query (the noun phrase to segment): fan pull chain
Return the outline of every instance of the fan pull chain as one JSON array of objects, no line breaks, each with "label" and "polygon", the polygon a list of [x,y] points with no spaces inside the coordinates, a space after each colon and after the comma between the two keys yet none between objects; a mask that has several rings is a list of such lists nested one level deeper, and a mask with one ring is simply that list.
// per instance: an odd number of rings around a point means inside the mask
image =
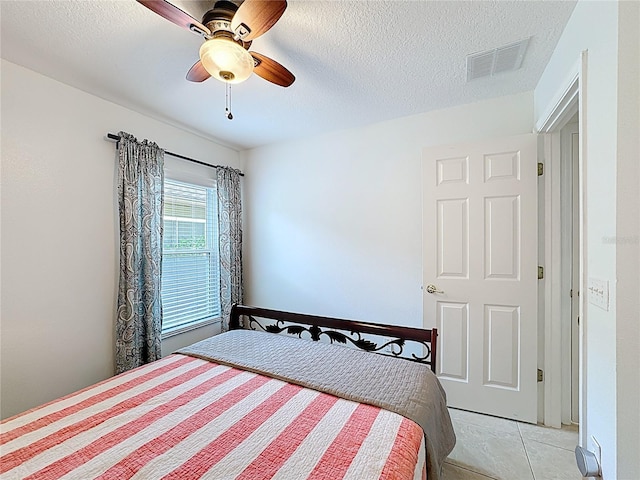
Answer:
[{"label": "fan pull chain", "polygon": [[230,83],[226,83],[226,95],[225,112],[226,116],[229,120],[233,120],[233,115],[231,111],[231,85]]}]

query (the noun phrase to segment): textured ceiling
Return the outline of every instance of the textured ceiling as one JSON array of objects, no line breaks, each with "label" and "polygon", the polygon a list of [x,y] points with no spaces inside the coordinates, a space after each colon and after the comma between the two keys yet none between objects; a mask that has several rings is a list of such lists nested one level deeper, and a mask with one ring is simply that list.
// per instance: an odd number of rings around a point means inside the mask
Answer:
[{"label": "textured ceiling", "polygon": [[[2,57],[82,90],[237,148],[244,149],[333,130],[342,129],[530,90],[535,87],[573,9],[575,1],[401,1],[291,0],[282,18],[269,32],[254,41],[251,49],[275,59],[296,74],[296,81],[289,89],[275,86],[254,75],[248,81],[233,87],[233,121],[224,118],[225,84],[212,79],[198,85],[185,80],[185,74],[198,57],[201,38],[159,17],[133,0],[87,1],[0,1]],[[465,56],[499,46],[532,36],[521,70],[467,82]],[[198,20],[213,2],[174,1]]]}]

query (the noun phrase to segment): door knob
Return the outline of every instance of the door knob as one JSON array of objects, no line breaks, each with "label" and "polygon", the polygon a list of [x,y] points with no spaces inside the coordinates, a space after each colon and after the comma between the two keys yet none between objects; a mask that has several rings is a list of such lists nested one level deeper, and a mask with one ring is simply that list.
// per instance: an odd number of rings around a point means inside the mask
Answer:
[{"label": "door knob", "polygon": [[430,284],[426,286],[426,291],[431,294],[436,293],[444,293],[444,291],[438,289],[435,285],[431,284]]}]

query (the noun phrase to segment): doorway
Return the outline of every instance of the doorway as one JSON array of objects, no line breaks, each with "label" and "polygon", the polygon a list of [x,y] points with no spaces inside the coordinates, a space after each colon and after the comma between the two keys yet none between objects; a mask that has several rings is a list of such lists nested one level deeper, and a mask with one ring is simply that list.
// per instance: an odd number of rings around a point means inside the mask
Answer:
[{"label": "doorway", "polygon": [[584,362],[586,356],[585,331],[588,325],[582,292],[588,275],[585,262],[587,253],[584,241],[586,210],[586,191],[585,176],[587,159],[584,152],[587,138],[584,117],[586,98],[587,51],[581,53],[571,77],[557,96],[557,100],[535,125],[542,138],[544,171],[543,243],[541,261],[545,267],[543,294],[544,306],[540,320],[544,348],[540,351],[544,373],[544,381],[542,390],[543,408],[538,420],[548,426],[559,427],[563,424],[579,423],[580,445],[584,444],[586,428],[586,366]]},{"label": "doorway", "polygon": [[576,113],[560,131],[561,150],[560,154],[561,224],[561,275],[562,373],[562,425],[579,424],[579,343],[580,255],[579,189],[579,133],[578,114]]}]

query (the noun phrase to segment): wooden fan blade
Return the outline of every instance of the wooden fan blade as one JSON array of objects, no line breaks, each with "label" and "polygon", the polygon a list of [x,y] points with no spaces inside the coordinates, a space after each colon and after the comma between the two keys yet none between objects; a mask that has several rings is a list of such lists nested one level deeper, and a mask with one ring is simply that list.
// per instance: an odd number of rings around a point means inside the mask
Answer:
[{"label": "wooden fan blade", "polygon": [[287,6],[286,0],[246,0],[240,5],[233,18],[231,24],[231,28],[235,34],[244,41],[250,41],[263,34],[267,31],[277,22],[284,12]]},{"label": "wooden fan blade", "polygon": [[202,64],[200,60],[191,67],[187,74],[186,79],[192,82],[202,82],[208,79],[211,75],[207,71]]},{"label": "wooden fan blade", "polygon": [[255,73],[264,79],[272,83],[285,87],[287,87],[294,83],[295,79],[295,76],[283,66],[274,60],[261,54],[254,52],[249,52],[252,56],[257,64],[254,68]]},{"label": "wooden fan blade", "polygon": [[159,15],[175,24],[196,33],[210,35],[212,34],[209,29],[187,13],[169,2],[165,0],[137,0],[138,2]]}]

